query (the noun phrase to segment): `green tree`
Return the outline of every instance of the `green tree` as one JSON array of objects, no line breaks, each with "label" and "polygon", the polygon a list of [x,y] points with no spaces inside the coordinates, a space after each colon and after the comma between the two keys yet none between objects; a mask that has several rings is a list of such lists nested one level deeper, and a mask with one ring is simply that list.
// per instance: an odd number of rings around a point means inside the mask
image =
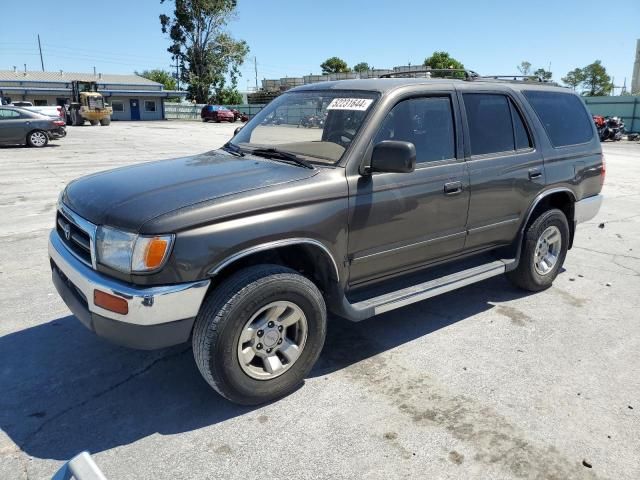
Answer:
[{"label": "green tree", "polygon": [[[245,41],[235,39],[224,29],[229,21],[235,16],[237,0],[168,0],[173,2],[175,7],[171,16],[163,14],[159,16],[163,33],[168,33],[172,43],[167,50],[186,67],[181,72],[181,80],[188,84],[189,97],[199,103],[205,103],[213,93],[225,88],[227,76],[230,80],[232,89],[236,88],[239,75],[239,70],[249,49]],[[161,5],[166,0],[160,0]]]},{"label": "green tree", "polygon": [[606,96],[611,92],[613,85],[611,82],[611,77],[607,74],[606,69],[602,64],[600,60],[596,60],[595,62],[587,66],[582,69],[583,81],[582,80],[583,91],[583,95],[592,96]]},{"label": "green tree", "polygon": [[344,73],[350,71],[346,62],[338,57],[334,56],[324,61],[320,66],[322,70],[323,74],[340,73]]},{"label": "green tree", "polygon": [[360,62],[353,67],[353,71],[358,72],[364,72],[370,70],[368,63],[364,62]]},{"label": "green tree", "polygon": [[145,70],[141,72],[135,71],[134,74],[150,80],[155,82],[163,84],[163,88],[166,90],[177,90],[177,85],[176,80],[170,72],[164,70],[158,69],[154,69],[150,70]]},{"label": "green tree", "polygon": [[543,79],[544,80],[551,80],[553,75],[551,71],[548,71],[543,68],[539,68],[533,72],[533,75],[537,76]]},{"label": "green tree", "polygon": [[567,75],[561,79],[563,83],[569,86],[575,91],[579,85],[581,85],[584,80],[583,70],[579,68],[575,68],[575,69],[567,73]]},{"label": "green tree", "polygon": [[522,74],[520,75],[526,76],[530,75],[532,65],[530,62],[526,61],[522,61],[517,67],[518,71]]},{"label": "green tree", "polygon": [[[431,56],[426,58],[423,64],[427,67],[433,69],[464,69],[464,64],[450,56],[449,52],[441,51],[435,51]],[[433,77],[445,76],[447,73],[434,73]],[[463,78],[465,74],[457,73],[453,76]]]},{"label": "green tree", "polygon": [[215,95],[211,99],[211,103],[225,105],[240,105],[243,101],[242,95],[237,89],[231,88],[224,88],[218,90]]}]

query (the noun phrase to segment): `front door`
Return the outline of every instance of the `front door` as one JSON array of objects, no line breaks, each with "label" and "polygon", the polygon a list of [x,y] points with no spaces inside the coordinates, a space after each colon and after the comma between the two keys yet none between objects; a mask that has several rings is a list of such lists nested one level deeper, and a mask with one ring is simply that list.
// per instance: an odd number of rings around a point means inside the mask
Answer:
[{"label": "front door", "polygon": [[350,202],[349,248],[350,282],[352,286],[387,275],[416,268],[461,251],[464,247],[469,196],[469,179],[460,142],[455,133],[460,131],[457,111],[457,98],[449,94],[408,98],[399,102],[390,110],[374,140],[374,144],[384,140],[399,140],[412,142],[416,146],[417,162],[415,171],[410,173],[375,173],[370,176],[354,176],[349,179],[351,195]]},{"label": "front door", "polygon": [[140,120],[140,104],[139,99],[130,99],[130,104],[131,120]]}]

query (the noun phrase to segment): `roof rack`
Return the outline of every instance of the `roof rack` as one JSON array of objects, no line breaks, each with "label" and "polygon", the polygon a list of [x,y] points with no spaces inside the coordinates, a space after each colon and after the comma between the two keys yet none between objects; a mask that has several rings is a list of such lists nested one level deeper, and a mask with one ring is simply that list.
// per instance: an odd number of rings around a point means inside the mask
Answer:
[{"label": "roof rack", "polygon": [[538,75],[483,75],[476,78],[480,80],[483,79],[487,79],[503,81],[512,82],[532,81],[542,83],[555,83]]},{"label": "roof rack", "polygon": [[459,73],[463,73],[465,80],[472,80],[479,77],[477,73],[471,70],[465,69],[425,69],[423,70],[413,70],[401,71],[384,74],[379,76],[379,78],[401,78],[416,74],[422,74],[427,73],[431,74],[436,73],[447,73],[451,75],[448,77],[437,77],[440,78],[455,78],[453,74]]}]

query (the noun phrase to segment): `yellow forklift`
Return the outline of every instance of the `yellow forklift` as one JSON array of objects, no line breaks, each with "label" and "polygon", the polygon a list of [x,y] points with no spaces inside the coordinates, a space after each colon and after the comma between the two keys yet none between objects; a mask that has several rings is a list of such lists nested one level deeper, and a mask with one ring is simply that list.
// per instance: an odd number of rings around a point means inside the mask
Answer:
[{"label": "yellow forklift", "polygon": [[100,125],[105,126],[110,125],[112,112],[112,108],[106,104],[104,97],[97,91],[97,83],[92,81],[91,82],[75,80],[71,82],[72,88],[71,102],[65,106],[65,120],[68,125],[79,126],[83,125],[85,121],[89,121],[93,125]]}]

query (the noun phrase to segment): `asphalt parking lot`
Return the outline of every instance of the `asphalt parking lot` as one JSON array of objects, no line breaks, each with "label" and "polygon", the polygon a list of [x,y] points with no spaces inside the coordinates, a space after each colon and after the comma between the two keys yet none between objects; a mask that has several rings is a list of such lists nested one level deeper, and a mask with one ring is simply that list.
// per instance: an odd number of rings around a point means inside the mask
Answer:
[{"label": "asphalt parking lot", "polygon": [[596,219],[580,226],[563,271],[550,290],[534,295],[521,292],[499,277],[357,324],[331,318],[323,356],[302,388],[283,400],[257,408],[238,407],[223,400],[199,376],[188,345],[155,352],[140,352],[114,346],[97,338],[72,317],[51,284],[46,235],[53,224],[57,194],[67,181],[85,174],[122,165],[201,152],[221,145],[230,137],[236,125],[189,122],[114,123],[109,127],[70,127],[68,137],[44,149],[0,147],[0,479],[48,479],[65,459],[88,449],[109,479],[239,478],[346,479],[426,478],[431,479],[639,479],[640,471],[640,143],[604,144],[607,163],[606,202]]}]

